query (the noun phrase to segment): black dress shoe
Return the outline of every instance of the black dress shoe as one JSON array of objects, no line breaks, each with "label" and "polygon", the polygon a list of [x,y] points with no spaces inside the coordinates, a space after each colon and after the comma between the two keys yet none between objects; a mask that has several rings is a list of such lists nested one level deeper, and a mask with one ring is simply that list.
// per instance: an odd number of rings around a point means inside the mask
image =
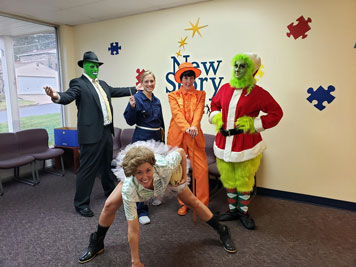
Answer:
[{"label": "black dress shoe", "polygon": [[81,215],[85,217],[93,217],[94,215],[94,214],[90,208],[87,207],[82,209],[76,208],[76,211]]},{"label": "black dress shoe", "polygon": [[221,227],[218,232],[220,235],[220,240],[222,243],[224,248],[227,252],[232,254],[237,252],[237,251],[233,242],[231,239],[229,227],[225,225],[221,225]]},{"label": "black dress shoe", "polygon": [[248,213],[244,214],[246,213],[238,212],[239,214],[239,219],[242,224],[246,229],[250,230],[254,230],[255,228],[255,223],[253,219],[252,219]]},{"label": "black dress shoe", "polygon": [[90,242],[87,250],[79,259],[79,263],[85,263],[90,261],[100,254],[104,251],[104,237],[98,237],[97,232],[95,232],[90,235],[89,243]]},{"label": "black dress shoe", "polygon": [[239,218],[239,213],[237,212],[230,212],[228,209],[228,211],[222,214],[218,214],[216,215],[219,221],[227,221],[238,220]]}]

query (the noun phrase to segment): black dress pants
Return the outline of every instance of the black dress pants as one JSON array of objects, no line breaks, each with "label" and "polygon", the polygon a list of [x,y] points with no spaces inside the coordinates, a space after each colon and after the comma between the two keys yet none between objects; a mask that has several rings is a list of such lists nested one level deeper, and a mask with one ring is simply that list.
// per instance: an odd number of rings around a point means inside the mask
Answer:
[{"label": "black dress pants", "polygon": [[109,125],[104,128],[103,136],[98,143],[90,144],[80,144],[80,166],[78,170],[76,181],[76,191],[74,199],[74,205],[77,210],[89,207],[90,197],[97,173],[100,172],[102,187],[103,187],[105,196],[109,196],[115,187],[115,176],[111,170],[111,165],[113,149],[113,142],[112,135]]}]

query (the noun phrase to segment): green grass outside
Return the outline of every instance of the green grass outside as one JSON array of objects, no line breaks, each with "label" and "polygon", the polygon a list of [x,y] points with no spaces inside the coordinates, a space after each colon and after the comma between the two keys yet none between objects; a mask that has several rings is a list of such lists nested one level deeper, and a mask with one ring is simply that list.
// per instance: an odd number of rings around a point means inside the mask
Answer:
[{"label": "green grass outside", "polygon": [[[25,117],[24,117],[20,119],[21,129],[22,130],[30,129],[35,128],[44,128],[47,130],[49,137],[49,144],[51,147],[54,143],[54,128],[62,127],[62,120],[61,115],[60,113],[56,113],[54,114],[48,114]],[[0,123],[0,132],[8,132],[8,126],[7,122],[3,123]]]},{"label": "green grass outside", "polygon": [[[17,103],[19,107],[27,106],[36,104],[36,102],[34,101],[24,100],[20,98],[19,97]],[[0,111],[6,109],[6,103],[5,99],[3,95],[0,95]]]}]

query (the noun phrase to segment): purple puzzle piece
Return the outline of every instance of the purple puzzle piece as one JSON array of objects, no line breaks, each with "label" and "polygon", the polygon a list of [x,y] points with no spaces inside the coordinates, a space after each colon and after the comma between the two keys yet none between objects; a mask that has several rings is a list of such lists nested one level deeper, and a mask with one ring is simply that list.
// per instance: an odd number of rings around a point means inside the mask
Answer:
[{"label": "purple puzzle piece", "polygon": [[325,105],[324,107],[323,103],[325,101],[329,104],[336,98],[330,93],[334,91],[335,91],[335,87],[331,85],[329,87],[328,85],[328,90],[326,90],[321,86],[320,85],[316,91],[315,92],[313,88],[309,88],[307,91],[310,95],[307,99],[311,104],[313,100],[319,101],[318,102],[318,103],[314,105],[315,107],[321,111],[321,110],[325,109]]},{"label": "purple puzzle piece", "polygon": [[287,34],[288,37],[292,36],[291,35],[296,39],[302,36],[302,40],[303,39],[307,37],[306,32],[308,32],[311,28],[309,25],[312,21],[309,17],[306,21],[305,18],[302,16],[300,16],[297,20],[298,22],[295,26],[293,22],[286,27],[290,30],[289,31]]}]

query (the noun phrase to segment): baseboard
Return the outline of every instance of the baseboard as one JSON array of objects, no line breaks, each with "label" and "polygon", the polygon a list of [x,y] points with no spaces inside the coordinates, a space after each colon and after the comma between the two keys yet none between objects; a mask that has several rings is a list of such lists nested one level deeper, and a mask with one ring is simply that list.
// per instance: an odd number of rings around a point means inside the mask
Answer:
[{"label": "baseboard", "polygon": [[356,203],[352,202],[337,200],[333,199],[314,196],[302,194],[283,191],[270,189],[259,187],[257,187],[257,194],[259,195],[263,195],[275,197],[280,198],[305,202],[321,205],[338,208],[343,209],[354,211],[356,211]]}]

